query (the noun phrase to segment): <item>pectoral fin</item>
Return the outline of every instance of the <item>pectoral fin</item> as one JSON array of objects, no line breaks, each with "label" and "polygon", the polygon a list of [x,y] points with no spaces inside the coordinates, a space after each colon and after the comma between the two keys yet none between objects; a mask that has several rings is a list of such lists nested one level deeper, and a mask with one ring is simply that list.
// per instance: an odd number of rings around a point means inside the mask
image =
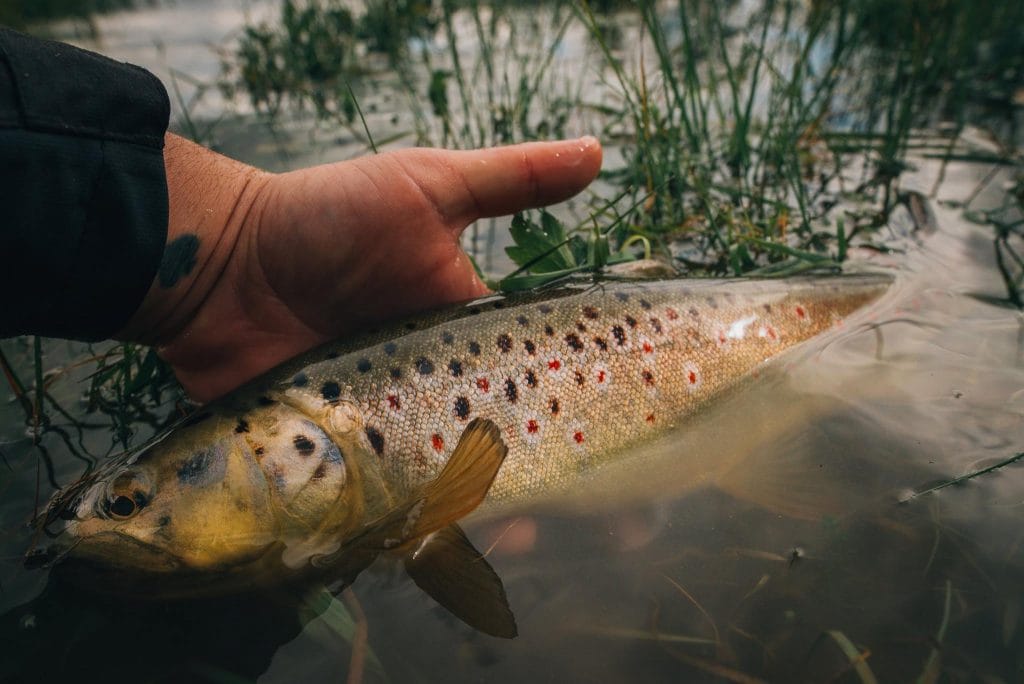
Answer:
[{"label": "pectoral fin", "polygon": [[422,494],[423,505],[416,520],[412,522],[407,539],[415,539],[440,530],[468,515],[483,501],[507,453],[507,448],[495,423],[487,419],[475,418],[465,429],[452,455],[438,477],[426,486]]},{"label": "pectoral fin", "polygon": [[478,418],[472,421],[464,431],[452,455],[439,475],[406,503],[390,513],[366,525],[358,535],[348,541],[336,552],[315,557],[312,562],[317,567],[341,571],[349,582],[381,553],[408,548],[420,540],[451,525],[474,510],[484,499],[507,453],[507,448],[501,439],[498,427],[490,420]]},{"label": "pectoral fin", "polygon": [[418,586],[441,605],[471,627],[490,635],[505,638],[514,638],[517,634],[517,627],[500,578],[486,560],[472,544],[457,525],[452,525],[426,538],[417,550],[405,558],[404,565],[409,575]]}]

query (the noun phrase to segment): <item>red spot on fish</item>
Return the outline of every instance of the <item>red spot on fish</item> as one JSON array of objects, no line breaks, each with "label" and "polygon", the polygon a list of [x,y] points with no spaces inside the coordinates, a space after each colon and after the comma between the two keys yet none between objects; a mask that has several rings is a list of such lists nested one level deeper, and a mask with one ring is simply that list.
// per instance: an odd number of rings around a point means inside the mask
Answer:
[{"label": "red spot on fish", "polygon": [[477,388],[483,392],[488,392],[490,387],[489,380],[485,377],[479,377],[476,381]]},{"label": "red spot on fish", "polygon": [[722,345],[726,344],[727,338],[724,330],[719,330],[717,334],[717,339],[719,344]]},{"label": "red spot on fish", "polygon": [[795,307],[795,310],[797,317],[802,319],[806,318],[806,310],[801,306],[799,305]]},{"label": "red spot on fish", "polygon": [[573,437],[574,441],[578,444],[582,444],[585,440],[583,432],[578,430],[573,433]]},{"label": "red spot on fish", "polygon": [[399,397],[393,394],[388,394],[387,399],[388,403],[391,409],[397,410],[401,409]]},{"label": "red spot on fish", "polygon": [[536,420],[531,419],[527,421],[526,427],[528,434],[536,434],[539,430],[539,426]]},{"label": "red spot on fish", "polygon": [[674,321],[678,319],[678,314],[673,308],[667,308],[666,311],[666,315],[669,319]]},{"label": "red spot on fish", "polygon": [[695,370],[689,370],[687,378],[689,383],[692,385],[697,383],[697,375]]},{"label": "red spot on fish", "polygon": [[560,369],[561,365],[560,360],[556,359],[552,359],[547,362],[548,368],[550,370],[556,371]]},{"label": "red spot on fish", "polygon": [[646,422],[653,424],[655,421],[655,414],[651,413],[646,416]]},{"label": "red spot on fish", "polygon": [[431,442],[434,449],[439,452],[443,450],[444,446],[444,439],[440,434],[434,433],[431,438]]},{"label": "red spot on fish", "polygon": [[765,331],[768,337],[773,340],[777,340],[777,334],[775,330],[772,326],[767,326]]},{"label": "red spot on fish", "polygon": [[653,347],[650,342],[645,341],[642,345],[643,352],[649,354],[653,352]]},{"label": "red spot on fish", "polygon": [[606,379],[606,371],[602,370],[599,370],[597,374],[597,382],[600,383],[604,383]]}]

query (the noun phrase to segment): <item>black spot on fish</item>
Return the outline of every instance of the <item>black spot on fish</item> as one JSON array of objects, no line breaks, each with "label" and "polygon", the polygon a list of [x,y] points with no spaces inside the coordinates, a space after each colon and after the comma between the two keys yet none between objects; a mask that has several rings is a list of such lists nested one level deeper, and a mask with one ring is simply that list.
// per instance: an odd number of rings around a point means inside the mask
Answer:
[{"label": "black spot on fish", "polygon": [[648,370],[643,370],[642,374],[645,384],[652,386],[655,384],[655,380],[654,376],[652,372]]},{"label": "black spot on fish", "polygon": [[243,419],[238,419],[238,421],[234,431],[239,434],[247,433],[251,430],[247,421]]},{"label": "black spot on fish", "polygon": [[538,308],[541,313],[546,315],[551,313],[552,309],[549,305],[545,304],[541,304]]},{"label": "black spot on fish", "polygon": [[195,484],[202,480],[213,463],[216,453],[213,449],[207,449],[193,455],[179,465],[176,472],[179,482],[183,484],[190,485]]},{"label": "black spot on fish", "polygon": [[312,478],[314,480],[320,480],[324,478],[326,474],[327,469],[327,465],[325,462],[321,462],[314,471]]},{"label": "black spot on fish", "polygon": [[449,373],[454,377],[458,377],[462,376],[463,372],[463,368],[462,364],[459,360],[455,359],[451,359],[448,365]]},{"label": "black spot on fish", "polygon": [[303,372],[299,372],[293,377],[292,384],[296,387],[304,387],[308,385],[308,376]]},{"label": "black spot on fish", "polygon": [[330,360],[338,358],[340,354],[336,351],[331,351],[326,354],[326,359]]},{"label": "black spot on fish", "polygon": [[664,331],[661,323],[659,319],[655,317],[649,319],[652,327],[656,333],[660,334]]},{"label": "black spot on fish", "polygon": [[526,351],[530,356],[534,355],[536,351],[536,347],[535,343],[531,340],[524,340],[524,347]]},{"label": "black spot on fish", "polygon": [[706,302],[710,308],[714,309],[718,309],[718,304],[714,297],[707,297]]},{"label": "black spot on fish", "polygon": [[584,334],[587,330],[586,325],[581,321],[576,323],[576,329],[580,332],[584,332]]},{"label": "black spot on fish", "polygon": [[699,311],[694,307],[690,307],[688,311],[689,315],[693,318],[695,319],[699,319],[700,317]]},{"label": "black spot on fish", "polygon": [[652,306],[648,301],[644,299],[639,299],[639,303],[642,308],[646,310],[651,310]]},{"label": "black spot on fish", "polygon": [[388,342],[383,345],[383,350],[386,355],[391,356],[397,351],[397,347],[396,343],[392,342]]},{"label": "black spot on fish", "polygon": [[560,404],[558,398],[552,397],[549,401],[549,408],[552,415],[558,415],[560,411]]},{"label": "black spot on fish", "polygon": [[372,426],[370,426],[365,429],[365,433],[373,449],[378,456],[382,455],[384,450],[384,438],[380,431]]},{"label": "black spot on fish", "polygon": [[627,324],[632,328],[636,328],[637,324],[637,320],[633,317],[627,314],[624,319]]},{"label": "black spot on fish", "polygon": [[259,406],[267,407],[275,405],[275,401],[266,396],[261,396],[257,398],[257,402]]},{"label": "black spot on fish", "polygon": [[481,348],[478,342],[474,341],[470,341],[468,345],[468,349],[470,353],[474,356],[480,356],[481,352]]},{"label": "black spot on fish", "polygon": [[516,320],[519,325],[524,327],[528,325],[529,322],[526,316],[522,315],[518,315],[516,319]]},{"label": "black spot on fish", "polygon": [[340,387],[337,382],[330,381],[323,384],[321,389],[321,393],[324,399],[328,401],[337,401],[340,397]]},{"label": "black spot on fish", "polygon": [[585,377],[581,371],[574,371],[574,378],[576,383],[579,387],[583,387],[585,383]]},{"label": "black spot on fish", "polygon": [[477,315],[481,313],[481,309],[476,306],[468,308],[468,313],[471,315]]},{"label": "black spot on fish", "polygon": [[511,403],[516,403],[518,396],[518,390],[514,381],[510,378],[505,381],[505,393],[507,400]]},{"label": "black spot on fish", "polygon": [[621,326],[617,325],[612,328],[612,332],[614,337],[616,341],[619,346],[624,346],[626,342],[626,336],[624,328]]},{"label": "black spot on fish", "polygon": [[571,349],[577,352],[583,351],[584,345],[577,334],[573,333],[570,333],[565,336],[565,340]]},{"label": "black spot on fish", "polygon": [[605,339],[598,336],[593,338],[594,344],[602,351],[607,351],[608,345]]},{"label": "black spot on fish", "polygon": [[549,325],[545,325],[544,330],[545,334],[548,336],[554,336],[555,333],[553,327]]},{"label": "black spot on fish", "polygon": [[447,332],[442,333],[442,340],[445,344],[449,344],[449,345],[454,343],[454,336],[451,332]]},{"label": "black spot on fish", "polygon": [[624,292],[619,291],[615,292],[615,296],[619,301],[624,302],[628,301],[629,295]]},{"label": "black spot on fish", "polygon": [[362,358],[357,361],[356,366],[357,370],[361,373],[365,373],[371,370],[372,366],[371,362],[367,358]]},{"label": "black spot on fish", "polygon": [[390,376],[396,380],[400,379],[403,375],[401,368],[395,367],[390,369]]},{"label": "black spot on fish", "polygon": [[502,301],[495,301],[493,304],[493,308],[496,309],[502,309],[505,307],[505,303]]},{"label": "black spot on fish", "polygon": [[470,404],[467,398],[459,396],[455,400],[453,410],[454,415],[460,419],[464,420],[467,419],[470,413]]},{"label": "black spot on fish", "polygon": [[502,334],[498,336],[498,337],[496,342],[497,346],[503,353],[507,353],[511,351],[513,345],[511,337],[507,334]]},{"label": "black spot on fish", "polygon": [[304,435],[300,434],[293,437],[293,443],[297,451],[304,456],[310,456],[315,450],[315,443]]},{"label": "black spot on fish", "polygon": [[534,388],[537,386],[538,382],[536,374],[531,370],[527,370],[525,374],[525,379],[527,384],[530,388]]},{"label": "black spot on fish", "polygon": [[343,455],[339,447],[332,442],[326,440],[321,459],[331,463],[341,463],[343,460]]},{"label": "black spot on fish", "polygon": [[256,456],[260,456],[264,455],[265,451],[265,447],[261,446],[257,446],[254,448],[254,452]]},{"label": "black spot on fish", "polygon": [[595,307],[591,306],[584,306],[582,310],[583,313],[586,318],[593,320],[597,319],[599,316],[599,312]]},{"label": "black spot on fish", "polygon": [[165,527],[169,525],[171,521],[171,516],[165,515],[158,518],[157,523],[158,527]]},{"label": "black spot on fish", "polygon": [[212,416],[212,412],[207,411],[203,412],[198,412],[194,413],[184,420],[181,425],[182,428],[192,427],[206,420]]},{"label": "black spot on fish", "polygon": [[765,312],[770,313],[771,313],[772,309],[771,303],[767,303],[763,305]]},{"label": "black spot on fish", "polygon": [[415,362],[416,369],[420,375],[430,375],[435,371],[435,367],[432,361],[425,357],[420,357]]}]

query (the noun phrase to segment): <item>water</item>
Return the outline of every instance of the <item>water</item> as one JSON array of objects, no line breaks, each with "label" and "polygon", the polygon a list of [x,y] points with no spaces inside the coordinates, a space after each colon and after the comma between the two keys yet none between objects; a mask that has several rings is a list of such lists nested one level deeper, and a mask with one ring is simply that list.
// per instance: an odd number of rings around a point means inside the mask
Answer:
[{"label": "water", "polygon": [[[955,163],[931,203],[937,229],[931,236],[911,236],[905,214],[892,218],[898,254],[857,253],[854,267],[890,270],[898,280],[867,321],[806,345],[758,378],[746,391],[689,422],[673,437],[573,499],[537,503],[505,517],[471,522],[466,530],[503,579],[521,636],[510,642],[476,634],[434,604],[395,569],[382,564],[359,578],[352,597],[335,599],[318,588],[168,605],[98,596],[19,562],[34,535],[24,524],[50,490],[42,461],[26,435],[21,408],[7,395],[0,405],[0,488],[0,644],[0,679],[49,681],[72,675],[89,680],[338,681],[361,659],[365,681],[857,681],[861,659],[881,681],[934,680],[939,668],[946,681],[1020,681],[1024,676],[1021,588],[1024,584],[1024,465],[1016,464],[929,494],[912,495],[1024,451],[1024,315],[997,302],[1005,293],[994,262],[991,229],[967,223],[953,202],[967,199],[990,170],[982,164]],[[185,2],[99,19],[103,46],[109,53],[159,68],[160,57],[141,27],[186,26],[161,31],[168,62],[210,76],[208,57],[195,46],[231,35],[240,16],[237,5],[227,2]],[[70,482],[82,469],[58,434],[43,437],[58,483]],[[740,476],[707,483],[715,459],[730,458],[757,474],[756,486],[737,487]],[[928,192],[938,172],[938,163],[919,158],[902,185]],[[75,407],[83,368],[51,386],[59,402]],[[256,143],[248,162],[273,146],[242,118],[236,136]],[[93,454],[110,448],[106,431],[87,429],[81,439]],[[82,356],[80,345],[48,346],[50,365]],[[11,340],[3,346],[19,368],[30,368],[31,349]],[[1002,198],[999,176],[975,200],[974,207],[995,206]],[[367,631],[367,649],[353,648],[361,624]],[[322,152],[308,150],[287,163],[301,163]]]}]

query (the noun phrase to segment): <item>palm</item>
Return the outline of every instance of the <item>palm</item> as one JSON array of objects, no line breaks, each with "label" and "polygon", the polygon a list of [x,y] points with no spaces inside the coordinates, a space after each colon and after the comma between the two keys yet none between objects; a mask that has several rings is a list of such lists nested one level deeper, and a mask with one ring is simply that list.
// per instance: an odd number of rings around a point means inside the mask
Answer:
[{"label": "palm", "polygon": [[273,176],[262,188],[242,224],[237,243],[223,272],[186,331],[163,348],[184,386],[198,400],[214,397],[297,353],[370,323],[443,303],[471,298],[487,291],[457,242],[463,229],[475,219],[557,201],[578,191],[595,175],[600,162],[599,146],[578,144],[574,161],[566,151],[539,145],[460,153],[431,150],[411,150]]}]

